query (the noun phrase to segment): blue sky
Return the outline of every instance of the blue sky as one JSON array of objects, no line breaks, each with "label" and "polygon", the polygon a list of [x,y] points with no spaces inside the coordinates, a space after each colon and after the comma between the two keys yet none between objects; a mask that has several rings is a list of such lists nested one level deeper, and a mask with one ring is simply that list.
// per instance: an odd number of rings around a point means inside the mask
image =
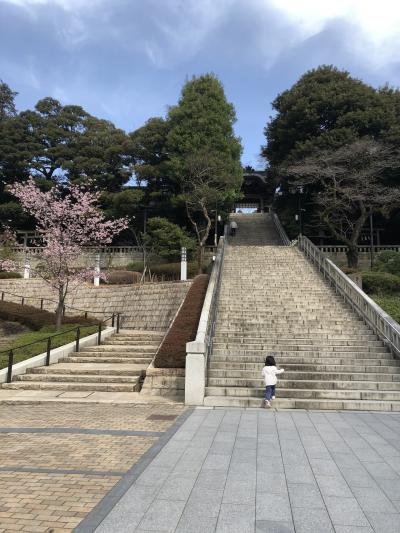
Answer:
[{"label": "blue sky", "polygon": [[206,72],[214,72],[223,82],[228,99],[235,105],[238,120],[235,126],[236,133],[241,136],[244,149],[242,161],[257,168],[263,167],[258,154],[264,141],[263,128],[272,111],[270,104],[277,94],[290,86],[307,70],[324,63],[348,70],[354,75],[375,86],[387,83],[394,86],[400,85],[400,3],[395,0],[201,0],[0,0],[0,78],[19,93],[16,102],[19,110],[33,107],[37,100],[45,96],[52,96],[66,103],[78,104],[94,115],[108,119],[121,128],[131,131],[142,125],[149,117],[164,115],[168,106],[177,103],[182,85],[186,78]]}]

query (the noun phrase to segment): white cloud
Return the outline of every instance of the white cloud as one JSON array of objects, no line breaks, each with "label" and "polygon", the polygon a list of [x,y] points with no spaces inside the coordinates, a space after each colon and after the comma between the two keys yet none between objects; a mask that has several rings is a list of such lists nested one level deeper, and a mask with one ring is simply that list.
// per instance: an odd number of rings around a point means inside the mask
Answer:
[{"label": "white cloud", "polygon": [[309,36],[322,30],[328,22],[337,19],[342,19],[361,32],[359,36],[355,35],[355,40],[346,43],[358,53],[369,56],[371,60],[379,61],[398,56],[397,46],[400,42],[400,2],[394,0],[266,0],[266,5],[270,5],[283,14],[290,20],[297,24],[303,35]]}]

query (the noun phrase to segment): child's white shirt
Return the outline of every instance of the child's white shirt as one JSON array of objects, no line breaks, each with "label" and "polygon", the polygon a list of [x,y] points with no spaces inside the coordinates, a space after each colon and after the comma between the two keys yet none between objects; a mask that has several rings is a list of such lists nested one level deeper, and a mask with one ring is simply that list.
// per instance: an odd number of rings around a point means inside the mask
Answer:
[{"label": "child's white shirt", "polygon": [[285,369],[279,369],[275,366],[264,366],[263,370],[262,368],[262,373],[265,383],[266,386],[276,385],[277,381],[277,375],[283,373]]}]

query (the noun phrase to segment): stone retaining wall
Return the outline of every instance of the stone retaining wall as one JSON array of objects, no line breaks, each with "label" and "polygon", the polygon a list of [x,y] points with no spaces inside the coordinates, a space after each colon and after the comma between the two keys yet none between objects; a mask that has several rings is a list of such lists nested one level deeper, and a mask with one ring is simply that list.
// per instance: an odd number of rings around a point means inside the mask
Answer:
[{"label": "stone retaining wall", "polygon": [[[146,283],[146,284],[102,286],[96,288],[88,284],[82,284],[75,290],[71,290],[66,303],[78,309],[99,312],[94,316],[105,317],[109,316],[114,312],[119,312],[123,314],[122,327],[136,329],[166,331],[191,285],[191,281],[184,282]],[[25,297],[25,304],[40,307],[40,298],[52,299],[56,302],[57,297],[55,291],[51,290],[50,286],[41,279],[12,279],[8,280],[0,280],[0,291]],[[44,308],[54,312],[57,303],[44,302]],[[4,300],[20,303],[22,299],[5,294]],[[72,311],[67,311],[72,315]]]}]

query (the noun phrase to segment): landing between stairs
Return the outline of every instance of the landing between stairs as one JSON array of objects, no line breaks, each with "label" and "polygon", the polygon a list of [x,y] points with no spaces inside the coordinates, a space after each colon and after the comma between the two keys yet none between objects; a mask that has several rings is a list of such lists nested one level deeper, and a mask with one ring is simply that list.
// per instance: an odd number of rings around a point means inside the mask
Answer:
[{"label": "landing between stairs", "polygon": [[[143,399],[139,393],[147,369],[153,358],[164,335],[161,331],[121,330],[119,334],[114,334],[99,346],[89,347],[63,358],[56,364],[28,369],[26,374],[15,376],[11,384],[4,384],[0,390],[0,402],[71,402],[140,403],[153,403],[152,398]],[[153,402],[160,403],[160,398],[155,398]]]}]

